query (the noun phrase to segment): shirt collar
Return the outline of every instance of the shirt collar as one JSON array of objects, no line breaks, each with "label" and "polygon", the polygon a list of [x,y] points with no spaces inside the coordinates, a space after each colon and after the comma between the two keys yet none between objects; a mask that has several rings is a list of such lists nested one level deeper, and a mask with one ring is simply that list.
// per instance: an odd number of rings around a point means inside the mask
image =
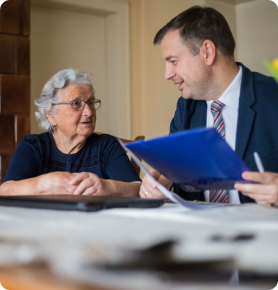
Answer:
[{"label": "shirt collar", "polygon": [[[239,71],[235,78],[234,79],[218,100],[220,101],[227,106],[235,110],[238,110],[239,102],[240,91],[242,78],[242,69],[240,65],[239,67]],[[213,100],[209,101],[205,101],[207,102],[207,106],[210,107]]]}]

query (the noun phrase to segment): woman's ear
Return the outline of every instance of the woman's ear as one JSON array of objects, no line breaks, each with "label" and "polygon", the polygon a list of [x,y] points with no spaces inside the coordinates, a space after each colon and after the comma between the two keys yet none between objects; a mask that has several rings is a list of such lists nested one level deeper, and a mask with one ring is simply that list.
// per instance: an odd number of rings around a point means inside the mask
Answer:
[{"label": "woman's ear", "polygon": [[57,123],[56,119],[52,113],[53,112],[48,112],[46,115],[50,123],[54,126],[58,125],[57,124]]}]

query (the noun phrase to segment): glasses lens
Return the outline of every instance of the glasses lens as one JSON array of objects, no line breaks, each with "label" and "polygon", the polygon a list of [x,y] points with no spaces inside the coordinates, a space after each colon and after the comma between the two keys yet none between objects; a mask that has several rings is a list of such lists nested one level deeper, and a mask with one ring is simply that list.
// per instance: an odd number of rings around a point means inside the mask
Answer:
[{"label": "glasses lens", "polygon": [[94,106],[96,110],[100,108],[101,102],[100,100],[95,100]]},{"label": "glasses lens", "polygon": [[84,102],[83,104],[82,100],[75,100],[72,102],[72,106],[74,110],[83,110],[84,106]]},{"label": "glasses lens", "polygon": [[100,105],[100,100],[91,100],[87,102],[89,103],[87,104],[91,107],[90,108],[95,110],[99,109]]}]

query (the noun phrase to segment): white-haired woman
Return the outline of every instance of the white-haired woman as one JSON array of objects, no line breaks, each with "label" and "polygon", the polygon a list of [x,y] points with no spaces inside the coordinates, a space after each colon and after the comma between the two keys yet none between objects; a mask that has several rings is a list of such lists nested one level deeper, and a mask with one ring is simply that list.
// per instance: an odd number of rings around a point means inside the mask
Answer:
[{"label": "white-haired woman", "polygon": [[79,73],[71,68],[56,73],[45,85],[41,95],[35,103],[39,109],[35,114],[40,128],[48,132],[37,135],[31,135],[24,137],[17,147],[6,175],[0,188],[0,195],[27,195],[50,194],[102,195],[138,196],[140,180],[124,151],[115,138],[109,135],[98,135],[93,133],[95,128],[96,120],[96,110],[100,107],[101,101],[95,98],[94,90],[87,72]]}]

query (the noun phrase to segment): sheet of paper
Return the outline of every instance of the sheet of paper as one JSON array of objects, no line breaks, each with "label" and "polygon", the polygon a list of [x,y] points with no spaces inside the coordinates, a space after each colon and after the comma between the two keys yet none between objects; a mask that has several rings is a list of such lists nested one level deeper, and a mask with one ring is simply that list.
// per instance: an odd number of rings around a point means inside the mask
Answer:
[{"label": "sheet of paper", "polygon": [[159,191],[161,191],[165,196],[167,198],[174,202],[182,205],[187,208],[194,209],[206,209],[215,207],[224,206],[221,204],[200,204],[187,201],[182,198],[178,195],[173,192],[172,192],[167,189],[156,180],[155,179],[150,173],[147,169],[142,163],[125,145],[119,138],[118,141],[126,152],[130,154],[131,157],[144,173],[148,175],[155,183]]}]

